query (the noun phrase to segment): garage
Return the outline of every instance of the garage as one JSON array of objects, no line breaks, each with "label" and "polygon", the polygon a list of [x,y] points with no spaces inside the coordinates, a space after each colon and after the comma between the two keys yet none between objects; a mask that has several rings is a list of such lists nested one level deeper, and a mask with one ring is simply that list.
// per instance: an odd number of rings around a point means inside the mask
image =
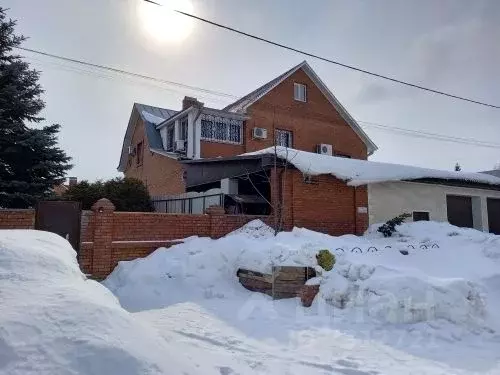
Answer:
[{"label": "garage", "polygon": [[495,234],[500,235],[500,199],[488,198],[487,201],[488,217],[489,229],[490,233],[494,233]]},{"label": "garage", "polygon": [[447,195],[447,214],[448,222],[453,225],[460,227],[474,228],[473,218],[472,201],[472,197],[468,196]]}]

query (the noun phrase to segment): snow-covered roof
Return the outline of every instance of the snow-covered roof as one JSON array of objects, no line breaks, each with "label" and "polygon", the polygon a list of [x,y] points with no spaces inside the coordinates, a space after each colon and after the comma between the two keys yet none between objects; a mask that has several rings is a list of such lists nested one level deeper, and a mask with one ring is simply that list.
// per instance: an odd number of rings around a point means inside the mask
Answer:
[{"label": "snow-covered roof", "polygon": [[334,95],[323,81],[318,76],[307,62],[303,60],[303,62],[260,87],[233,103],[227,106],[222,110],[226,111],[240,113],[245,113],[247,108],[280,84],[297,71],[301,69],[305,72],[342,117],[352,128],[365,144],[369,155],[376,151],[377,147],[374,143],[355,120],[347,111]]},{"label": "snow-covered roof", "polygon": [[151,151],[159,150],[163,149],[160,133],[156,129],[156,125],[175,115],[178,112],[173,110],[136,103],[134,103],[132,111],[124,138],[119,164],[117,170],[123,172],[125,169],[128,156],[128,147],[130,146],[137,117],[138,116],[144,121],[145,131],[149,147]]},{"label": "snow-covered roof", "polygon": [[[491,175],[480,173],[473,173],[439,170],[403,165],[337,157],[327,155],[323,155],[282,147],[276,147],[276,153],[279,158],[287,161],[306,175],[318,175],[329,174],[341,180],[346,181],[348,185],[355,186],[392,181],[412,180],[423,179],[436,179],[462,181],[476,183],[495,185],[500,185],[500,178]],[[245,154],[242,156],[274,154],[275,148],[271,147],[258,151]]]}]

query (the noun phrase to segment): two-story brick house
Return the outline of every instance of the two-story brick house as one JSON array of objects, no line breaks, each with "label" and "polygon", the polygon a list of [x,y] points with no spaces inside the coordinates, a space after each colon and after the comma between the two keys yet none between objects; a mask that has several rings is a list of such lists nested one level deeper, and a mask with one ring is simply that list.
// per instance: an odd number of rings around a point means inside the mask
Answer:
[{"label": "two-story brick house", "polygon": [[[284,174],[271,169],[271,164],[266,165],[268,184],[255,170],[251,173],[256,179],[242,177],[241,173],[250,176],[249,170],[238,170],[234,165],[246,165],[241,161],[230,162],[232,157],[277,145],[305,151],[364,160],[377,149],[375,145],[306,62],[302,62],[234,103],[222,109],[208,108],[194,98],[185,97],[179,111],[134,104],[124,140],[118,169],[128,177],[136,177],[144,182],[153,196],[181,194],[187,191],[220,188],[224,182],[239,194],[228,194],[236,200],[258,203],[268,202],[271,211],[275,211],[277,195],[283,196],[288,193],[288,200],[295,202],[295,208],[282,209],[288,218],[284,226],[301,225],[334,233],[346,233],[359,232],[365,229],[367,220],[357,218],[366,214],[367,198],[366,188],[352,188],[331,176],[320,177],[321,184],[304,183],[304,175],[290,169]],[[217,181],[218,171],[200,182],[198,173],[203,170],[225,168],[223,161],[229,162],[235,170],[232,176],[223,174]],[[326,214],[321,225],[314,222],[321,210]],[[189,179],[190,169],[196,175]],[[251,191],[261,185],[262,191]],[[290,182],[282,188],[287,177]],[[358,214],[357,207],[362,207]]]}]

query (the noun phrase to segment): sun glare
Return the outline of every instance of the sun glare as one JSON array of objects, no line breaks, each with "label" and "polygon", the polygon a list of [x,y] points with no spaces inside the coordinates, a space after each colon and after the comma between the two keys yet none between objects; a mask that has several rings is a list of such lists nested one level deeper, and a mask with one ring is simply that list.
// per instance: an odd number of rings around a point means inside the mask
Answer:
[{"label": "sun glare", "polygon": [[173,11],[178,10],[188,13],[192,13],[193,6],[190,0],[156,0],[163,6],[160,6],[143,1],[138,2],[137,7],[137,14],[142,28],[146,35],[157,42],[161,43],[166,42],[171,42],[176,43],[181,42],[187,38],[193,29],[193,19]]}]

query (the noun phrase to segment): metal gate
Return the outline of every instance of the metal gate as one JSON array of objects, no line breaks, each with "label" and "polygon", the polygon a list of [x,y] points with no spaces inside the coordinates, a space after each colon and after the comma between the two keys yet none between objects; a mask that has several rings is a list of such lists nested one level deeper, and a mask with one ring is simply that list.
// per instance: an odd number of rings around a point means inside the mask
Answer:
[{"label": "metal gate", "polygon": [[74,249],[78,251],[80,243],[81,215],[81,202],[65,201],[39,201],[36,207],[35,229],[55,233],[68,240]]},{"label": "metal gate", "polygon": [[472,202],[472,198],[469,196],[465,196],[447,195],[447,212],[448,222],[453,225],[460,227],[474,228],[473,221]]},{"label": "metal gate", "polygon": [[487,198],[487,202],[489,229],[490,233],[500,235],[500,199]]}]

